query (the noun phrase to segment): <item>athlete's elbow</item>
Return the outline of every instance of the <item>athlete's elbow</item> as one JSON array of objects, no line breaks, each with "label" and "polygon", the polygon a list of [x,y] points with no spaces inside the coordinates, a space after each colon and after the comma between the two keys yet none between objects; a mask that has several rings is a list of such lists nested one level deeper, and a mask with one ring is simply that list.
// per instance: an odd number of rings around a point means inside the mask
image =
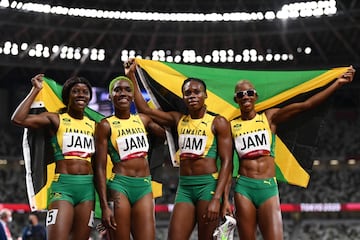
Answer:
[{"label": "athlete's elbow", "polygon": [[301,111],[305,111],[311,109],[315,107],[315,104],[311,103],[313,102],[308,101],[304,102],[301,106],[300,112]]},{"label": "athlete's elbow", "polygon": [[24,125],[23,120],[15,116],[12,116],[11,119],[11,123],[18,126],[23,126]]}]

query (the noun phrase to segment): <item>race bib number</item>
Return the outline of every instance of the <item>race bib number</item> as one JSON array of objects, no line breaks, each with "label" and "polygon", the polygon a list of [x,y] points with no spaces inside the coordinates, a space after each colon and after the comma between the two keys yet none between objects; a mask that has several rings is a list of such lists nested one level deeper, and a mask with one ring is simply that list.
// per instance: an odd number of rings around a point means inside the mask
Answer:
[{"label": "race bib number", "polygon": [[56,223],[57,213],[58,215],[58,209],[52,209],[48,211],[46,217],[46,226],[48,226]]},{"label": "race bib number", "polygon": [[94,139],[92,136],[83,134],[75,133],[64,133],[63,137],[63,141],[62,150],[64,156],[72,156],[87,157],[91,155],[91,154],[95,152]]},{"label": "race bib number", "polygon": [[248,153],[260,150],[265,150],[270,151],[270,145],[271,145],[269,136],[267,131],[266,130],[262,130],[262,131],[253,132],[253,133],[244,134],[235,138],[235,146],[238,153],[240,157]]},{"label": "race bib number", "polygon": [[137,133],[139,134],[134,134],[122,136],[117,138],[116,140],[118,148],[118,152],[121,159],[125,160],[132,156],[137,155],[139,154],[137,153],[145,153],[147,154],[149,147],[148,141],[146,135],[142,133]]},{"label": "race bib number", "polygon": [[200,156],[204,154],[205,152],[206,143],[207,139],[207,136],[201,135],[180,134],[179,137],[179,145],[180,155],[184,154],[188,154]]}]

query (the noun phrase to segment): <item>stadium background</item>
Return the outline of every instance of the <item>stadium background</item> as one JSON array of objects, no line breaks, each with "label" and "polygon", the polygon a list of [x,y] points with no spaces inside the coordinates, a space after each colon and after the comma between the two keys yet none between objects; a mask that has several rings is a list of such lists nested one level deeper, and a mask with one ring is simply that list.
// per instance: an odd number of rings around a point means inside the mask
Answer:
[{"label": "stadium background", "polygon": [[[261,69],[282,70],[325,69],[352,64],[359,72],[360,2],[356,0],[343,1],[277,1],[255,0],[203,1],[199,0],[167,1],[163,0],[131,1],[46,1],[20,2],[0,0],[0,7],[0,166],[0,208],[14,204],[27,204],[21,145],[22,129],[11,125],[9,120],[11,114],[30,88],[30,78],[40,71],[62,84],[70,75],[80,75],[87,78],[97,87],[93,107],[98,110],[106,112],[110,111],[105,90],[110,79],[122,73],[122,61],[132,56],[213,67],[256,70]],[[313,141],[311,148],[314,165],[308,189],[280,184],[280,195],[284,219],[285,239],[360,239],[360,195],[358,189],[360,181],[359,119],[360,103],[360,78],[358,74],[353,83],[337,91],[327,102],[331,107],[323,114],[324,120],[318,135],[314,136],[313,132],[305,132],[297,141]],[[166,159],[164,163],[156,161],[152,163],[153,175],[164,182],[164,197],[156,199],[157,209],[158,240],[164,238],[177,183],[177,169],[172,167],[165,148],[156,152]],[[18,236],[25,223],[26,215],[21,209],[14,211],[14,221],[11,225],[14,236]],[[178,21],[175,15],[168,19],[161,20],[161,13],[194,13]],[[95,17],[84,16],[85,9],[99,9]],[[82,9],[82,14],[73,14],[65,9]],[[61,10],[55,13],[48,10],[51,6]],[[275,18],[265,14],[271,11],[275,12]],[[142,17],[155,17],[152,21]],[[189,21],[195,15],[195,21]]]}]

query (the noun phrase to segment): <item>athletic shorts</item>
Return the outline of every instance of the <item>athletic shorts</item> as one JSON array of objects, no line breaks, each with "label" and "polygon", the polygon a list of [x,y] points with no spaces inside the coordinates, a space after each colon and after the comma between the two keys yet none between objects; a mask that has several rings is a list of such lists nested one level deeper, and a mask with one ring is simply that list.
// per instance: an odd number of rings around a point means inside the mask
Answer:
[{"label": "athletic shorts", "polygon": [[95,201],[95,189],[93,181],[93,175],[81,175],[59,174],[55,174],[54,178],[49,189],[49,195],[48,204],[60,200],[64,200],[69,202],[74,206],[82,202],[89,201]]},{"label": "athletic shorts", "polygon": [[239,193],[249,199],[254,205],[257,208],[268,199],[279,194],[277,182],[275,176],[274,178],[264,179],[255,179],[242,176],[239,175],[237,178],[235,188],[235,193]]},{"label": "athletic shorts", "polygon": [[187,202],[191,203],[195,205],[199,200],[203,200],[210,201],[212,198],[214,196],[217,184],[217,174],[206,174],[208,175],[186,176],[179,176],[179,183],[175,200],[175,203],[183,202]]},{"label": "athletic shorts", "polygon": [[119,192],[125,195],[128,199],[131,205],[135,204],[137,201],[147,194],[152,192],[151,176],[143,177],[133,177],[125,176],[117,174],[113,174],[111,178],[109,180],[107,184],[107,187],[111,189]]}]

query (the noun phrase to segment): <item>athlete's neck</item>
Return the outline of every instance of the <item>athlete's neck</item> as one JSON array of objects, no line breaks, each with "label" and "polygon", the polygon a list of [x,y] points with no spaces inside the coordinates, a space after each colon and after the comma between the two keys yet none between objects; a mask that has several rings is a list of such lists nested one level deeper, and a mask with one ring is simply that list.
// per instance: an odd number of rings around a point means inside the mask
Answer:
[{"label": "athlete's neck", "polygon": [[254,111],[250,111],[252,112],[242,113],[241,115],[241,119],[244,120],[249,120],[253,119],[256,115],[257,113]]},{"label": "athlete's neck", "polygon": [[115,109],[115,116],[120,119],[129,119],[131,114],[130,109],[129,109],[125,111],[124,110],[120,111],[119,109]]},{"label": "athlete's neck", "polygon": [[74,111],[70,109],[69,108],[67,112],[72,118],[79,119],[83,119],[84,115],[84,112],[82,111]]},{"label": "athlete's neck", "polygon": [[199,109],[198,110],[189,112],[190,117],[193,119],[198,119],[203,118],[207,110],[206,105],[203,106]]}]

